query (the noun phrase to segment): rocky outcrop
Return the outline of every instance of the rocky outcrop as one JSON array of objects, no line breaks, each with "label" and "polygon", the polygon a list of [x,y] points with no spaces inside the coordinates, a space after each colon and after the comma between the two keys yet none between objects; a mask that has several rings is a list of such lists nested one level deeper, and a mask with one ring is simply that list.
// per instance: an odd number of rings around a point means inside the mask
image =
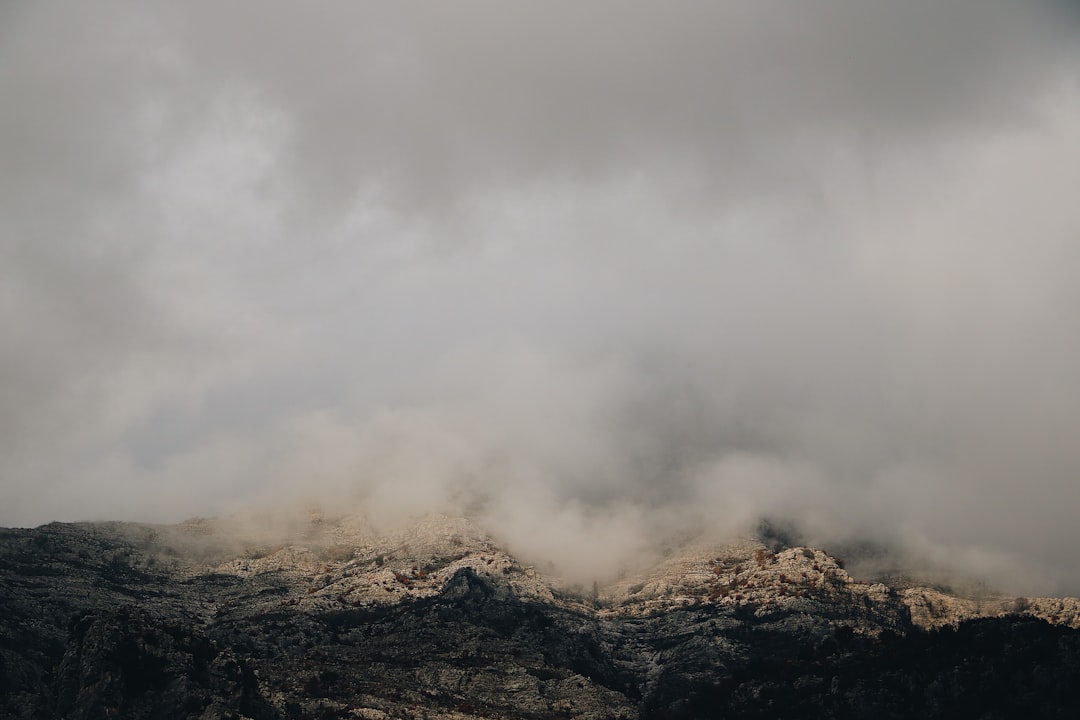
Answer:
[{"label": "rocky outcrop", "polygon": [[575,589],[517,561],[464,519],[435,517],[395,535],[381,537],[359,520],[311,519],[292,536],[267,540],[209,521],[171,527],[54,524],[33,530],[0,530],[0,716],[15,718],[381,718],[1080,717],[1080,631],[1076,630],[1076,599],[957,598],[937,590],[857,582],[831,555],[811,547],[769,548],[752,540],[726,545],[684,546],[657,567],[588,589]]}]

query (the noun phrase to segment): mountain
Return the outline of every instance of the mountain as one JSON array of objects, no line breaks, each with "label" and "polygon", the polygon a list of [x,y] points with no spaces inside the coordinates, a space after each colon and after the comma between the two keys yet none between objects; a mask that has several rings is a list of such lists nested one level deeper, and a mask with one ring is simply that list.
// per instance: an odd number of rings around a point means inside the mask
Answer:
[{"label": "mountain", "polygon": [[852,578],[838,559],[820,550],[745,539],[730,544],[684,543],[655,566],[600,584],[575,586],[517,560],[465,518],[428,517],[395,534],[379,534],[360,518],[329,519],[315,514],[285,532],[261,534],[232,522],[201,520],[173,526],[56,523],[29,530],[0,530],[0,716],[7,718],[370,718],[792,718],[1080,718],[1080,600],[960,596],[939,588],[865,582]]}]

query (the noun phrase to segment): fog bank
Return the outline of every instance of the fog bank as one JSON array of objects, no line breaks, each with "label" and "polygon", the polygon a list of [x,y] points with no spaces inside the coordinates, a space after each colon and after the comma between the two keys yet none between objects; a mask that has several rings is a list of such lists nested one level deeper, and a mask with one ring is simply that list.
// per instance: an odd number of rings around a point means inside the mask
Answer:
[{"label": "fog bank", "polygon": [[810,543],[829,544],[864,538],[895,544],[1023,594],[1080,593],[1080,442],[1080,213],[1080,30],[1072,3],[990,0],[915,1],[522,3],[476,0],[460,3],[188,3],[167,10],[130,3],[6,2],[0,20],[0,525],[91,519],[164,521],[310,502],[385,523],[427,512],[465,512],[482,519],[512,550],[586,574],[604,572],[689,532],[741,533],[765,517],[794,520]]}]

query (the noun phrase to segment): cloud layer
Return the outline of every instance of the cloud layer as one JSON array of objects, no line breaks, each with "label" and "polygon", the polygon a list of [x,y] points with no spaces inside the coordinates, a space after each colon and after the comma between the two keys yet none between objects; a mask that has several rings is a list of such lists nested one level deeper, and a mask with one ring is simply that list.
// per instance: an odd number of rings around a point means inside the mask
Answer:
[{"label": "cloud layer", "polygon": [[1080,68],[1072,6],[1047,2],[844,2],[507,3],[479,1],[452,4],[399,2],[382,9],[343,3],[189,3],[166,11],[130,4],[6,3],[0,15],[0,325],[0,524],[107,518],[166,520],[301,499],[387,518],[452,507],[482,515],[515,549],[584,574],[623,563],[675,533],[702,527],[734,533],[764,516],[795,519],[815,542],[884,539],[984,575],[1018,592],[1080,592],[1074,516],[1080,507],[1080,325],[1080,241]]}]

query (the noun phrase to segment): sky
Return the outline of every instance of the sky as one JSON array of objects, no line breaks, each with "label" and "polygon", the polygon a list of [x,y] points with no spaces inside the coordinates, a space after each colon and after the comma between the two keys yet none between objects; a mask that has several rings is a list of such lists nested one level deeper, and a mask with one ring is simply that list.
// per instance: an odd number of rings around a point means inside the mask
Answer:
[{"label": "sky", "polygon": [[1022,594],[1080,593],[1080,209],[1080,7],[1064,0],[840,0],[502,1],[82,3],[10,0],[0,10],[0,526],[110,519],[168,522],[284,504],[313,504],[386,522],[432,511],[477,516],[515,552],[581,574],[610,572],[683,533],[742,533],[763,518],[796,523],[808,541],[827,545],[865,539],[892,544]]}]

